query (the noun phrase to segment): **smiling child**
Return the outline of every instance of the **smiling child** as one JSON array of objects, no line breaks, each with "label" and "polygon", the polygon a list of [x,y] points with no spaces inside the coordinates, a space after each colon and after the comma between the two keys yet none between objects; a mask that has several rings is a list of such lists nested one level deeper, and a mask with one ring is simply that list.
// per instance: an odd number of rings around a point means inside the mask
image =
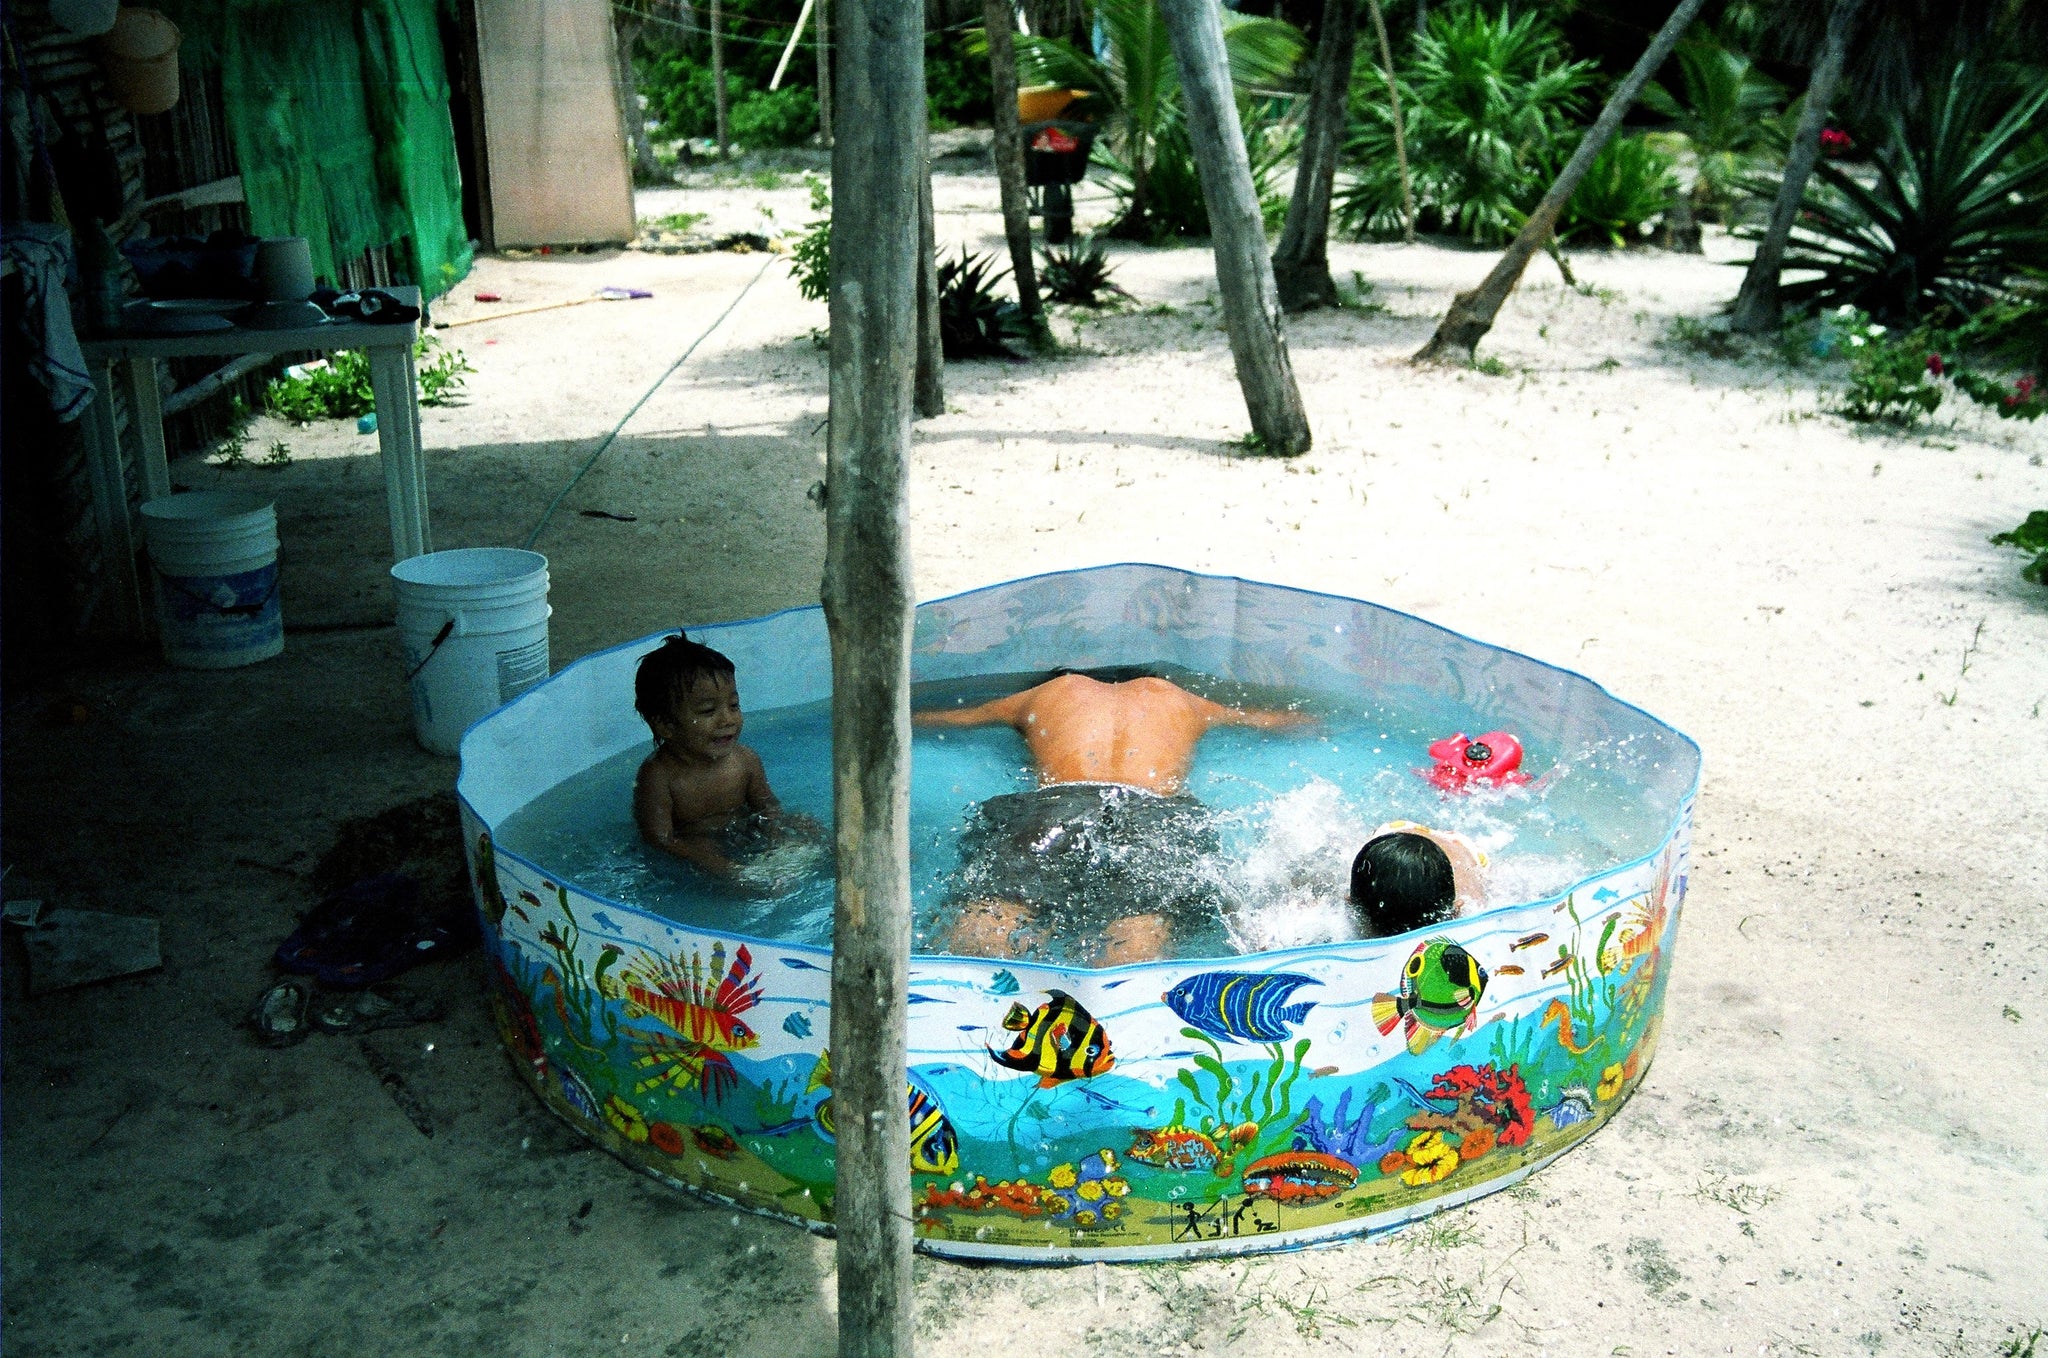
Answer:
[{"label": "smiling child", "polygon": [[641,659],[636,673],[635,706],[656,737],[657,747],[638,770],[634,793],[634,816],[642,840],[716,877],[745,886],[731,857],[745,829],[771,829],[782,812],[757,753],[738,742],[743,722],[733,663],[721,653],[678,634]]}]

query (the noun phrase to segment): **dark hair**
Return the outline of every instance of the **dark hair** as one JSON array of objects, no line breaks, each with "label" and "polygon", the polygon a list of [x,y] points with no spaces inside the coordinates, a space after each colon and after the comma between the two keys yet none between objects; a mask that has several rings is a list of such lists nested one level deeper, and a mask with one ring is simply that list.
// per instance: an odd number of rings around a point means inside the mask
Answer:
[{"label": "dark hair", "polygon": [[1452,863],[1442,848],[1425,836],[1409,832],[1391,832],[1368,841],[1355,857],[1351,874],[1351,900],[1359,910],[1365,930],[1375,938],[1397,935],[1450,919],[1456,899]]},{"label": "dark hair", "polygon": [[664,639],[663,644],[640,659],[635,678],[635,709],[651,725],[655,719],[667,720],[673,717],[697,682],[702,678],[735,675],[735,666],[727,656],[680,633]]}]

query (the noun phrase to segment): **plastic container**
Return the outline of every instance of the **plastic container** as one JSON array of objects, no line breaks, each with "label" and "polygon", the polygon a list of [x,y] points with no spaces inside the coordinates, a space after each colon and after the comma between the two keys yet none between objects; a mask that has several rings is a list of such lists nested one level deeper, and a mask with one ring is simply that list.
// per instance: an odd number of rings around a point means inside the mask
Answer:
[{"label": "plastic container", "polygon": [[141,505],[148,554],[154,568],[158,624],[164,656],[173,665],[192,668],[232,668],[275,657],[284,647],[278,584],[278,541],[274,504],[249,495],[226,492],[197,492],[158,498]]},{"label": "plastic container", "polygon": [[180,88],[178,50],[183,36],[177,26],[161,13],[150,8],[121,8],[103,40],[105,73],[114,98],[133,114],[151,115],[166,112],[178,102]]},{"label": "plastic container", "polygon": [[534,552],[508,548],[470,548],[429,553],[396,563],[390,570],[397,596],[397,617],[419,743],[433,753],[455,755],[465,728],[549,676],[547,558]]}]

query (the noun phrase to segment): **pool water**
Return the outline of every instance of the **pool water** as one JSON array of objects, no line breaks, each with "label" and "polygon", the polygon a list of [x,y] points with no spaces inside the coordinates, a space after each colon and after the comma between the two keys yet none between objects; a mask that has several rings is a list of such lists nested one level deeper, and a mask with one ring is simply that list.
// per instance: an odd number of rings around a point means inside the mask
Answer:
[{"label": "pool water", "polygon": [[[1652,851],[1663,826],[1634,810],[1648,755],[1622,741],[1570,750],[1528,750],[1523,767],[1535,780],[1523,788],[1447,798],[1420,778],[1429,742],[1455,731],[1478,734],[1496,723],[1453,702],[1404,712],[1365,703],[1348,706],[1176,672],[1171,677],[1212,699],[1257,707],[1295,707],[1319,718],[1314,726],[1284,733],[1218,728],[1199,745],[1186,789],[1216,813],[1222,845],[1214,885],[1225,906],[1223,920],[1180,944],[1183,957],[1219,957],[1352,937],[1344,899],[1351,859],[1376,825],[1401,818],[1461,832],[1490,856],[1489,905],[1504,906],[1556,897],[1584,878]],[[631,815],[633,778],[652,740],[560,782],[506,819],[496,839],[503,848],[561,875],[572,885],[692,926],[788,942],[829,946],[833,908],[832,865],[823,844],[791,842],[760,856],[743,869],[760,894],[745,896],[640,843]],[[914,731],[910,802],[914,948],[941,953],[960,833],[977,801],[1036,785],[1021,735],[1005,727]],[[784,810],[831,825],[830,703],[748,712],[742,740],[759,754]],[[913,709],[971,704],[1020,690],[1044,676],[996,676],[915,686]],[[1078,962],[1092,946],[1055,935],[1045,946],[1044,961]]]}]

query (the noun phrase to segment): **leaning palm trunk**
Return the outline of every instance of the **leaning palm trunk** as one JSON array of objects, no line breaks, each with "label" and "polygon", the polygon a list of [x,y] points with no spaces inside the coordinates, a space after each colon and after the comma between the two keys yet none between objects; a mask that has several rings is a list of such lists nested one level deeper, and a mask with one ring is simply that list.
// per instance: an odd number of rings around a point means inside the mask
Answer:
[{"label": "leaning palm trunk", "polygon": [[1776,332],[1782,321],[1779,287],[1783,257],[1808,182],[1818,158],[1820,138],[1829,104],[1845,63],[1849,37],[1863,0],[1837,0],[1831,6],[1821,54],[1812,72],[1799,121],[1787,155],[1783,176],[1767,228],[1749,265],[1732,310],[1730,328],[1738,332],[1759,334]]},{"label": "leaning palm trunk", "polygon": [[1484,281],[1474,290],[1458,294],[1428,343],[1412,357],[1415,362],[1471,361],[1478,342],[1489,332],[1501,308],[1536,252],[1550,240],[1558,218],[1598,154],[1609,141],[1644,84],[1668,55],[1701,8],[1704,0],[1683,0],[1653,39],[1652,43],[1611,96],[1565,167]]},{"label": "leaning palm trunk", "polygon": [[1398,82],[1386,27],[1378,0],[1366,0],[1380,51],[1384,77],[1388,88],[1393,138],[1402,193],[1404,243],[1415,244],[1415,208],[1410,170],[1405,151],[1405,129],[1399,97]]},{"label": "leaning palm trunk", "polygon": [[1035,277],[1021,129],[1017,111],[1018,82],[1013,31],[1014,11],[1008,0],[983,0],[984,25],[990,62],[993,111],[992,154],[997,172],[1004,226],[1022,319],[1036,336],[1043,328],[1042,310]]},{"label": "leaning palm trunk", "polygon": [[1231,83],[1217,0],[1161,0],[1161,9],[1180,76],[1188,130],[1209,215],[1220,294],[1235,367],[1257,443],[1267,453],[1292,457],[1310,450],[1311,434],[1281,330],[1281,316],[1258,202]]},{"label": "leaning palm trunk", "polygon": [[1356,39],[1356,0],[1326,0],[1295,186],[1272,267],[1279,299],[1285,311],[1299,312],[1339,303],[1327,258],[1328,225],[1338,153],[1344,134]]},{"label": "leaning palm trunk", "polygon": [[614,9],[614,18],[621,110],[632,153],[635,179],[644,182],[660,178],[660,169],[648,135],[645,116],[641,109],[633,58],[633,50],[643,26],[643,20],[627,11]]}]

